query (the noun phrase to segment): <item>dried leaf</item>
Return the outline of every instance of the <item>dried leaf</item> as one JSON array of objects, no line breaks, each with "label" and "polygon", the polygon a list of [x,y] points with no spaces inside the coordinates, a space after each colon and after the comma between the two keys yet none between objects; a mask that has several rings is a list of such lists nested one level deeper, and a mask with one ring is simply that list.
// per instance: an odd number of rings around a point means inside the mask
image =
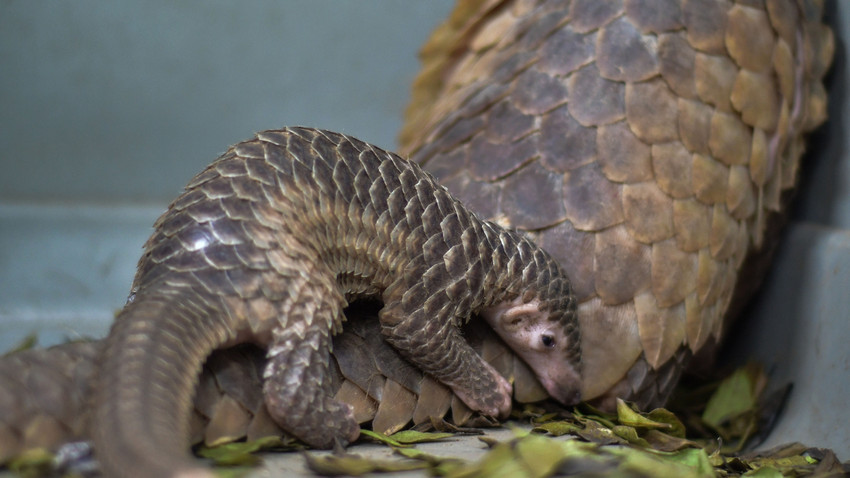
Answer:
[{"label": "dried leaf", "polygon": [[304,457],[308,468],[315,473],[326,476],[360,476],[368,473],[383,472],[396,472],[426,469],[428,464],[424,462],[371,459],[351,454],[340,455],[342,456],[328,454],[320,455],[305,453]]},{"label": "dried leaf", "polygon": [[813,460],[809,457],[804,455],[796,455],[796,456],[776,458],[778,457],[769,457],[759,458],[749,461],[748,465],[754,468],[758,469],[766,467],[771,468],[776,468],[785,474],[792,473],[796,475],[806,474],[807,470],[810,472],[817,460]]},{"label": "dried leaf", "polygon": [[522,405],[522,407],[513,407],[511,414],[511,418],[521,420],[526,418],[533,419],[539,418],[549,413],[542,407],[536,404],[531,403],[527,403]]},{"label": "dried leaf", "polygon": [[600,445],[617,444],[623,444],[627,443],[627,441],[615,435],[611,428],[606,427],[592,420],[587,420],[585,423],[585,428],[577,433],[576,434],[586,440]]},{"label": "dried leaf", "polygon": [[447,475],[448,478],[456,478],[515,477],[522,477],[526,475],[520,464],[516,459],[513,451],[511,447],[504,443],[497,443],[479,462],[466,466],[459,467]]},{"label": "dried leaf", "polygon": [[699,448],[701,446],[693,441],[682,438],[658,431],[659,430],[650,430],[641,437],[648,442],[650,447],[656,450],[670,452],[681,450],[681,449],[691,447]]},{"label": "dried leaf", "polygon": [[436,431],[441,432],[452,433],[456,435],[483,435],[484,431],[480,428],[466,427],[459,427],[441,418],[430,417],[429,421],[430,426]]}]

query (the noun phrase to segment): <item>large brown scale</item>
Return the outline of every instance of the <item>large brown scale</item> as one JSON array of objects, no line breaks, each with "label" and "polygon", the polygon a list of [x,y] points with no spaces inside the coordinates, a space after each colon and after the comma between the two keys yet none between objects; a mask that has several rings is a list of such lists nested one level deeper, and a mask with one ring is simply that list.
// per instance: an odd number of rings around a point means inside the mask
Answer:
[{"label": "large brown scale", "polygon": [[[617,394],[649,407],[663,402],[691,356],[719,342],[736,291],[738,275],[762,268],[750,260],[776,240],[768,226],[784,206],[785,193],[795,184],[805,134],[825,120],[825,94],[821,81],[833,52],[831,31],[821,23],[821,2],[789,1],[514,1],[479,0],[461,3],[422,50],[423,71],[416,80],[400,150],[420,162],[471,209],[499,223],[523,230],[559,260],[570,276],[579,302],[584,372],[583,397],[604,403]],[[13,384],[0,390],[0,461],[34,445],[56,446],[70,439],[88,437],[85,403],[99,342],[30,351],[0,361],[0,380]],[[331,364],[337,399],[354,404],[357,420],[386,432],[449,413],[460,424],[474,415],[447,389],[399,359],[376,335],[377,321],[365,319],[336,336]],[[244,348],[217,352],[206,364],[196,398],[191,440],[212,443],[241,436],[258,437],[275,428],[259,398],[262,353]],[[485,326],[467,332],[474,347],[513,383],[515,399],[531,402],[546,397],[533,375]],[[51,397],[76,397],[71,401],[43,400],[34,404],[17,394],[19,383],[36,383]]]},{"label": "large brown scale", "polygon": [[[476,9],[459,9],[423,48],[423,70],[416,82],[400,149],[425,166],[472,209],[500,223],[522,229],[558,259],[570,274],[580,303],[585,373],[583,397],[609,403],[613,396],[628,397],[645,407],[663,403],[690,356],[720,341],[739,273],[747,256],[775,243],[775,234],[764,235],[773,215],[783,209],[783,193],[794,186],[805,134],[825,120],[826,99],[821,80],[833,53],[831,31],[820,23],[820,3],[784,1],[667,1],[479,2]],[[750,277],[745,286],[761,280]]]}]

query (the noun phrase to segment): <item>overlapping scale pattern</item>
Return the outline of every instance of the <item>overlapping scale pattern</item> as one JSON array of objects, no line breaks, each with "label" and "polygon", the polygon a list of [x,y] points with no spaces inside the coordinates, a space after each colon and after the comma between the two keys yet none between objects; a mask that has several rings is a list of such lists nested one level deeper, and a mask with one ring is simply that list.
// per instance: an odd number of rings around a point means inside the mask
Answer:
[{"label": "overlapping scale pattern", "polygon": [[588,398],[619,393],[649,405],[663,401],[669,388],[653,386],[654,374],[632,374],[635,367],[655,372],[720,339],[740,267],[750,251],[763,247],[767,216],[782,210],[782,192],[793,186],[806,133],[825,120],[825,96],[821,81],[833,52],[831,31],[820,23],[822,3],[787,0],[736,2],[724,0],[673,0],[517,1],[464,3],[422,50],[423,70],[415,85],[401,141],[403,152],[433,171],[450,190],[484,215],[527,232],[563,263],[579,295],[586,370],[585,394]]}]

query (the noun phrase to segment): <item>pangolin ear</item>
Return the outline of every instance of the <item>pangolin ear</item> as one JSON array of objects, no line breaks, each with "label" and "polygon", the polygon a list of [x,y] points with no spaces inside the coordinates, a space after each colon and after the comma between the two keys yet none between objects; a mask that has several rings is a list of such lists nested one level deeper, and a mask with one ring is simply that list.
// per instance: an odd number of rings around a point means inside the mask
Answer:
[{"label": "pangolin ear", "polygon": [[534,312],[524,307],[512,307],[503,313],[500,319],[502,326],[507,330],[512,331],[521,330],[529,326],[534,319]]}]

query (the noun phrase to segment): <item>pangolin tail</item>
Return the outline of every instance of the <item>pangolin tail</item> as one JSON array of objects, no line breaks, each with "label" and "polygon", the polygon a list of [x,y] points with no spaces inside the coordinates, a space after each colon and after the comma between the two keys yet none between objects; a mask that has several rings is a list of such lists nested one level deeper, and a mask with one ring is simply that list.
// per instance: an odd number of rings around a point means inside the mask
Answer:
[{"label": "pangolin tail", "polygon": [[93,435],[95,450],[105,476],[160,477],[214,477],[189,456],[189,422],[193,396],[204,360],[216,348],[227,340],[229,328],[221,314],[197,293],[178,293],[149,294],[139,297],[125,307],[113,325],[100,365],[99,383],[96,389]]}]

